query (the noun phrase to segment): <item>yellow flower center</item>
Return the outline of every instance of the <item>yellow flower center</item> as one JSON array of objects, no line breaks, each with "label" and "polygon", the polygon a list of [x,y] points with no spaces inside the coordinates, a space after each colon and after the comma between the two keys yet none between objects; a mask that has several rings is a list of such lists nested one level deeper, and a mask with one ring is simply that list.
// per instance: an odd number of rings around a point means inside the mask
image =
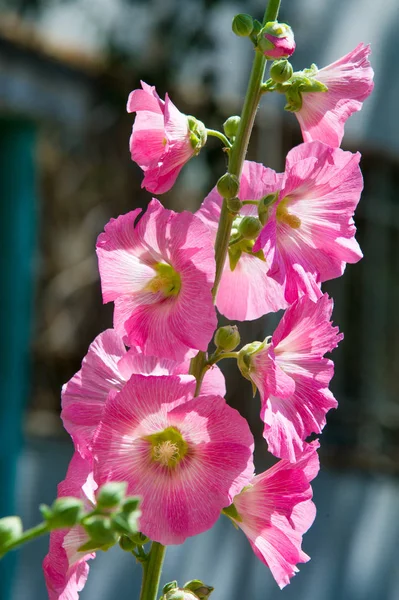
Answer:
[{"label": "yellow flower center", "polygon": [[277,208],[276,212],[276,216],[277,220],[288,225],[294,229],[298,229],[301,225],[301,220],[297,216],[290,213],[288,211],[289,198],[288,197],[281,201]]},{"label": "yellow flower center", "polygon": [[188,445],[178,430],[173,427],[169,427],[161,432],[147,436],[144,439],[150,443],[151,451],[151,460],[165,467],[172,468],[176,466],[186,455],[188,451]]},{"label": "yellow flower center", "polygon": [[176,272],[171,265],[164,263],[158,263],[153,267],[157,274],[146,286],[146,290],[155,293],[161,292],[165,297],[176,296],[180,292],[181,286],[181,279],[179,273]]}]

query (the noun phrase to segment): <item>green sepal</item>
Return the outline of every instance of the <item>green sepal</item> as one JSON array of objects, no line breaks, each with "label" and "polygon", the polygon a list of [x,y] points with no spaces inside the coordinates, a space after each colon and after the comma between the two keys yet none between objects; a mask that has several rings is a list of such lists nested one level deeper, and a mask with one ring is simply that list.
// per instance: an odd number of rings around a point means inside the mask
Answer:
[{"label": "green sepal", "polygon": [[101,509],[106,508],[113,508],[119,506],[123,500],[124,500],[127,488],[127,482],[109,482],[100,487],[98,491],[96,496],[97,500],[97,507]]},{"label": "green sepal", "polygon": [[214,591],[214,587],[210,586],[206,584],[200,580],[192,580],[184,584],[183,589],[191,591],[201,600],[208,600],[210,594]]},{"label": "green sepal", "polygon": [[166,584],[164,586],[162,590],[162,594],[166,594],[171,591],[177,589],[178,589],[178,582],[175,580],[171,582],[169,582]]},{"label": "green sepal", "polygon": [[232,504],[227,507],[223,508],[221,512],[231,519],[235,525],[234,521],[235,522],[242,522],[242,518],[238,512],[236,507],[233,502]]},{"label": "green sepal", "polygon": [[233,246],[228,248],[229,264],[231,272],[232,271],[234,271],[237,265],[242,254],[242,250],[237,246]]}]

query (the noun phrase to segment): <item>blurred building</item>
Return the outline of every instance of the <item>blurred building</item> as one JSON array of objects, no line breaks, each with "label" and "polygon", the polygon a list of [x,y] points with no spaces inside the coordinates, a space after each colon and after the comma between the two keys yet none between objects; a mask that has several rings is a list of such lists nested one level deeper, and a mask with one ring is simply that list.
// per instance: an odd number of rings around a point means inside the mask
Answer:
[{"label": "blurred building", "polygon": [[[76,0],[68,2],[21,2],[23,17],[16,20],[14,1],[0,25],[0,195],[2,254],[0,269],[5,292],[1,294],[2,368],[0,387],[0,485],[3,492],[0,502],[3,515],[16,511],[12,485],[18,455],[19,506],[27,525],[38,522],[37,504],[52,501],[72,450],[59,419],[60,386],[77,370],[91,340],[112,322],[112,308],[102,306],[94,248],[96,237],[110,217],[147,203],[149,195],[140,190],[141,172],[130,161],[127,146],[132,121],[124,106],[128,92],[138,85],[138,78],[156,84],[161,96],[168,90],[178,107],[204,120],[209,127],[220,129],[225,118],[240,111],[253,52],[249,43],[230,34],[231,16],[244,10],[260,17],[264,7],[260,0],[243,3],[222,1],[184,0]],[[399,123],[396,110],[399,94],[398,67],[391,54],[399,21],[396,0],[388,0],[379,14],[371,0],[330,3],[325,0],[283,0],[281,18],[293,25],[298,49],[291,60],[297,70],[315,62],[321,67],[339,58],[362,41],[371,43],[376,88],[360,113],[353,115],[346,126],[345,148],[361,151],[365,190],[356,217],[359,241],[366,258],[357,265],[349,265],[344,277],[324,287],[335,298],[335,319],[346,339],[334,353],[337,374],[332,385],[341,407],[329,415],[321,449],[322,463],[328,468],[314,484],[319,516],[303,546],[313,558],[284,594],[289,598],[360,600],[396,600],[399,596],[399,572],[394,559],[399,546],[398,506],[399,438],[398,368],[399,360]],[[166,568],[170,579],[202,577],[216,587],[215,598],[278,597],[266,568],[256,562],[244,538],[226,523],[179,549],[171,550]],[[263,100],[248,157],[282,171],[287,150],[302,140],[294,115],[283,113],[281,97]],[[188,164],[164,202],[175,209],[195,209],[226,166],[215,140],[205,152]],[[46,549],[46,540],[22,550],[13,593],[5,588],[7,565],[0,562],[0,599],[8,600],[42,599],[45,595],[40,563]],[[82,599],[108,600],[117,576],[128,598],[137,587],[138,571],[130,576],[130,557],[114,552],[98,559]],[[255,433],[260,433],[257,403],[250,401],[250,388],[234,370],[230,371],[230,402],[251,420]],[[267,318],[242,328],[246,342],[272,330],[276,320]],[[264,445],[259,444],[258,461],[267,461]],[[22,425],[25,432],[24,452],[20,455]],[[247,575],[249,588],[244,594],[240,586]]]}]

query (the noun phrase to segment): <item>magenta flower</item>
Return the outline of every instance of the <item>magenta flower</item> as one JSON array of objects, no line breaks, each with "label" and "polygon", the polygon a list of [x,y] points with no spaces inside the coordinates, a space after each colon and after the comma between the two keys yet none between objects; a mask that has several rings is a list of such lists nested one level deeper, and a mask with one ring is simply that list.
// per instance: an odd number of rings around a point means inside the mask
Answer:
[{"label": "magenta flower", "polygon": [[267,263],[271,266],[268,274],[284,287],[286,302],[291,303],[304,294],[309,294],[314,300],[321,295],[320,283],[338,277],[342,274],[347,263],[355,263],[361,259],[362,253],[355,239],[356,230],[352,217],[360,198],[363,182],[359,165],[360,155],[327,146],[318,141],[302,144],[292,149],[287,155],[285,172],[280,193],[270,212],[270,216],[254,245],[254,252],[263,250]]},{"label": "magenta flower", "polygon": [[210,231],[190,212],[176,213],[166,209],[156,200],[152,199],[144,216],[135,224],[140,208],[110,221],[96,243],[104,302],[115,301],[114,327],[128,345],[139,345],[145,354],[180,360],[188,353],[192,356],[199,350],[205,351],[216,327],[217,320],[211,292],[215,273],[214,251]]},{"label": "magenta flower", "polygon": [[330,320],[334,302],[325,294],[315,302],[305,295],[287,309],[272,337],[264,342],[255,342],[244,347],[240,352],[239,365],[244,375],[252,381],[259,390],[261,401],[261,417],[265,425],[263,434],[268,443],[268,449],[273,455],[293,462],[297,462],[308,445],[305,441],[311,433],[321,433],[326,421],[326,413],[338,404],[328,388],[334,372],[334,366],[331,360],[324,358],[324,354],[333,350],[343,337]]},{"label": "magenta flower", "polygon": [[260,32],[258,38],[258,47],[266,57],[267,59],[274,60],[276,59],[287,58],[294,53],[296,46],[293,32],[290,26],[284,23],[268,22]]},{"label": "magenta flower", "polygon": [[[78,548],[88,541],[89,537],[81,526],[76,526],[68,530],[56,530],[51,532],[49,551],[43,562],[43,567],[46,584],[50,600],[78,600],[79,594],[86,582],[89,570],[88,560],[95,557],[94,552],[79,552]],[[58,497],[71,496],[83,498],[87,506],[93,506],[95,502],[94,493],[97,487],[93,479],[90,465],[76,451],[70,462],[65,480],[58,485]]]},{"label": "magenta flower", "polygon": [[[241,252],[238,261],[235,265],[227,256],[216,299],[216,305],[219,311],[229,319],[242,321],[256,319],[270,312],[274,312],[287,306],[282,285],[267,275],[270,265],[266,262],[262,251],[257,255],[252,252],[254,242],[246,240],[241,244],[235,247],[235,251]],[[240,182],[239,199],[244,200],[259,200],[265,196],[276,192],[281,186],[282,176],[258,163],[245,161]],[[215,187],[205,199],[196,215],[209,227],[214,242],[218,225],[223,200]],[[242,218],[249,215],[257,217],[258,213],[257,207],[253,205],[244,205],[234,223],[235,228]]]},{"label": "magenta flower", "polygon": [[269,567],[275,580],[281,589],[290,583],[290,579],[298,572],[297,564],[307,562],[311,558],[301,550],[302,535],[309,529],[315,519],[316,509],[312,499],[312,489],[309,483],[318,473],[319,463],[317,454],[318,442],[312,442],[296,465],[283,459],[263,473],[254,477],[248,486],[233,499],[233,504],[223,511],[245,533],[257,557]]},{"label": "magenta flower", "polygon": [[[86,459],[90,461],[92,457],[92,441],[93,435],[102,417],[106,400],[111,391],[120,391],[133,374],[152,375],[181,375],[183,379],[188,374],[190,365],[189,360],[179,363],[166,359],[143,355],[138,347],[126,350],[121,338],[115,330],[109,329],[100,334],[90,346],[87,355],[83,360],[81,370],[73,376],[69,382],[63,386],[62,395],[62,417],[65,428],[72,437],[76,450]],[[224,396],[226,392],[224,376],[216,365],[207,371],[204,377],[201,389],[203,395],[214,394]]]},{"label": "magenta flower", "polygon": [[246,421],[219,396],[213,395],[194,397],[195,378],[187,376],[185,380],[176,376],[152,376],[132,375],[121,392],[109,394],[101,423],[95,435],[93,454],[95,461],[95,478],[99,484],[111,480],[128,481],[128,492],[142,497],[140,527],[142,532],[152,539],[166,545],[182,543],[185,539],[209,529],[216,521],[222,508],[230,504],[233,498],[249,481],[253,472],[253,438]]},{"label": "magenta flower", "polygon": [[204,125],[193,117],[185,115],[178,110],[166,94],[165,101],[161,100],[153,87],[141,81],[142,89],[132,91],[129,96],[127,107],[127,112],[137,112],[130,141],[131,156],[144,172],[142,186],[152,193],[161,194],[171,189],[181,169],[193,156],[197,154],[206,142],[206,130]]},{"label": "magenta flower", "polygon": [[313,140],[318,140],[334,147],[339,147],[343,138],[345,122],[353,113],[360,110],[363,102],[371,93],[373,89],[373,72],[368,59],[370,52],[370,46],[361,43],[354,50],[335,62],[319,70],[315,68],[311,77],[325,85],[329,89],[325,92],[302,92],[302,107],[295,112],[301,128],[304,141],[309,142]]}]

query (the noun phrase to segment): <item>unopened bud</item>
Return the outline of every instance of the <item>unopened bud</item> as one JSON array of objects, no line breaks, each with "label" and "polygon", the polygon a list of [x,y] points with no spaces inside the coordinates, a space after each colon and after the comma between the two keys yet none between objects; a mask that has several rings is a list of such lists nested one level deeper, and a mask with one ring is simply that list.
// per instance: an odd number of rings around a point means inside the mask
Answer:
[{"label": "unopened bud", "polygon": [[267,22],[258,35],[257,42],[257,48],[264,54],[267,59],[275,59],[286,58],[292,55],[296,48],[293,31],[290,26],[284,23],[272,22]]},{"label": "unopened bud", "polygon": [[83,525],[92,540],[98,544],[98,546],[115,543],[118,537],[116,533],[114,532],[112,523],[110,518],[99,515],[94,515],[84,520]]},{"label": "unopened bud", "polygon": [[240,335],[238,329],[236,325],[228,325],[219,328],[216,332],[214,338],[214,342],[218,350],[222,350],[228,352],[232,351],[239,345],[240,341]]},{"label": "unopened bud", "polygon": [[239,188],[239,181],[237,177],[227,172],[218,180],[217,185],[217,189],[220,195],[224,198],[229,200],[234,198],[237,196]]},{"label": "unopened bud", "polygon": [[130,496],[123,502],[122,507],[123,512],[127,514],[130,513],[134,512],[138,509],[140,502],[140,498],[134,496]]},{"label": "unopened bud", "polygon": [[250,216],[243,217],[238,226],[238,232],[244,239],[251,240],[256,239],[262,228],[262,225],[258,218]]},{"label": "unopened bud", "polygon": [[228,138],[232,138],[236,136],[241,119],[239,116],[231,116],[224,122],[223,127],[225,133]]},{"label": "unopened bud", "polygon": [[209,596],[214,590],[214,588],[205,584],[199,580],[192,580],[188,582],[183,586],[183,590],[189,590],[195,593],[199,600],[208,600]]},{"label": "unopened bud", "polygon": [[253,19],[250,15],[246,14],[238,14],[233,18],[232,25],[232,29],[234,33],[238,36],[242,37],[246,37],[250,36],[253,30],[254,24]]},{"label": "unopened bud", "polygon": [[18,539],[22,535],[23,531],[23,526],[20,517],[16,516],[3,517],[5,518],[0,519],[0,549],[10,543]]},{"label": "unopened bud", "polygon": [[236,197],[237,198],[232,198],[227,200],[227,207],[230,213],[239,213],[243,205],[240,199]]},{"label": "unopened bud", "polygon": [[62,497],[56,499],[50,509],[47,507],[42,507],[42,513],[50,527],[56,529],[54,528],[72,527],[78,523],[82,517],[84,508],[83,501],[74,497]]},{"label": "unopened bud", "polygon": [[121,549],[127,552],[131,552],[135,549],[136,545],[133,540],[129,537],[125,535],[122,535],[119,541],[119,545]]},{"label": "unopened bud", "polygon": [[97,493],[97,504],[98,508],[113,508],[119,506],[123,500],[125,496],[127,488],[127,482],[111,482],[107,483],[100,487]]},{"label": "unopened bud", "polygon": [[292,77],[293,71],[292,65],[285,59],[274,61],[270,69],[270,76],[273,81],[277,83],[283,83],[287,81]]}]

